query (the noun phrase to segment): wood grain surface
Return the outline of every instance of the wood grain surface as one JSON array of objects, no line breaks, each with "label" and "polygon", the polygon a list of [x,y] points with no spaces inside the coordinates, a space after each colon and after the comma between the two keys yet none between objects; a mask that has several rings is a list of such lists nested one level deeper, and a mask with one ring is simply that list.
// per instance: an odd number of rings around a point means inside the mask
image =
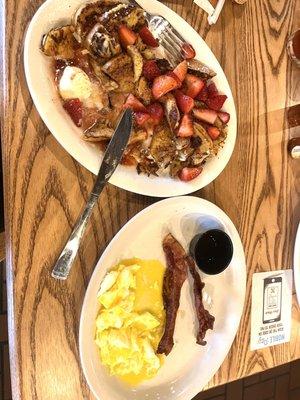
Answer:
[{"label": "wood grain surface", "polygon": [[[22,59],[24,35],[29,22],[42,0],[2,0],[1,11],[6,20],[6,26],[2,25],[1,45],[6,62],[1,63],[3,82],[2,141],[5,181],[6,238],[10,354],[12,375],[13,395],[14,400],[93,399],[80,368],[78,348],[78,325],[83,297],[95,263],[111,239],[126,222],[155,199],[136,195],[109,185],[104,192],[95,210],[70,278],[65,282],[57,282],[50,277],[50,271],[86,200],[93,183],[93,176],[70,157],[56,141],[40,119],[29,95],[25,79]],[[214,202],[230,216],[239,231],[245,248],[248,272],[247,294],[243,317],[236,339],[228,356],[208,387],[215,386],[292,360],[300,357],[300,312],[294,297],[292,335],[290,343],[253,352],[249,348],[250,320],[250,293],[252,272],[291,268],[296,226],[299,220],[300,162],[290,158],[287,151],[287,141],[293,135],[299,135],[299,126],[289,130],[286,119],[286,108],[295,103],[296,87],[299,87],[299,75],[288,59],[285,46],[288,37],[299,22],[299,2],[295,0],[250,0],[244,6],[227,1],[216,25],[211,27],[207,23],[206,14],[189,0],[175,0],[165,2],[186,20],[202,35],[221,63],[230,83],[236,103],[238,116],[238,137],[234,153],[226,169],[213,183],[195,194]]]}]

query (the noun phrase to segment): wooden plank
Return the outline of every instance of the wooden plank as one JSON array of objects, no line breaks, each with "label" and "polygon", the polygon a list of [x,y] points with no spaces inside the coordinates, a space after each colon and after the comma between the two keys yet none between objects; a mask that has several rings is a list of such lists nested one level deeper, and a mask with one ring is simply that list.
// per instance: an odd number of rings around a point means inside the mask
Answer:
[{"label": "wooden plank", "polygon": [[5,259],[5,232],[0,232],[0,262]]}]

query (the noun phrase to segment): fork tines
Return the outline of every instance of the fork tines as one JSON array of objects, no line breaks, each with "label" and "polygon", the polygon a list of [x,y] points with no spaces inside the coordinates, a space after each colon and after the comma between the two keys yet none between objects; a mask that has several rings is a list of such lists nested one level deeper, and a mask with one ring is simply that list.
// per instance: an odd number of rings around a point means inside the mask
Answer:
[{"label": "fork tines", "polygon": [[177,65],[183,59],[182,52],[182,45],[184,42],[183,38],[173,30],[173,28],[169,25],[161,32],[160,39],[161,43],[163,46],[171,56],[171,60],[170,60],[173,67]]}]

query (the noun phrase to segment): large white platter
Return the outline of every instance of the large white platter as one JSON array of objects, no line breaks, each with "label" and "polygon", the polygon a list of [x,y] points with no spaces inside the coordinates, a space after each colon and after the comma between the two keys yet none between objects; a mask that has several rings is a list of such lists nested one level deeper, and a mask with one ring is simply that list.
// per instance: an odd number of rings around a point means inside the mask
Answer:
[{"label": "large white platter", "polygon": [[[96,398],[100,400],[155,400],[189,400],[198,393],[217,371],[227,354],[236,335],[243,309],[246,284],[246,269],[243,248],[238,232],[227,215],[215,205],[203,199],[192,197],[178,197],[161,201],[145,209],[129,221],[112,240],[100,259],[91,278],[85,297],[81,314],[79,340],[81,362],[85,376]],[[203,347],[196,344],[195,339],[196,320],[193,305],[192,286],[186,281],[182,289],[180,305],[176,320],[175,345],[156,377],[134,388],[127,386],[109,375],[101,363],[98,351],[94,341],[96,315],[98,311],[97,294],[101,281],[108,270],[119,261],[126,258],[137,257],[145,259],[157,259],[166,264],[162,246],[162,240],[166,233],[171,232],[181,243],[187,249],[192,238],[197,233],[211,228],[224,229],[232,238],[234,249],[232,262],[225,272],[216,276],[201,275],[205,283],[204,296],[206,306],[215,317],[215,329],[206,333],[207,345]]]},{"label": "large white platter", "polygon": [[[80,138],[80,129],[75,126],[64,110],[56,90],[52,76],[49,59],[43,55],[39,49],[42,36],[52,28],[70,22],[70,18],[79,5],[85,2],[81,0],[47,0],[37,11],[30,24],[26,36],[24,54],[25,72],[29,89],[35,105],[40,115],[50,131],[70,155],[93,173],[97,175],[102,157],[97,147],[91,143],[85,142]],[[168,197],[190,193],[204,187],[212,181],[222,172],[229,160],[234,148],[236,136],[236,114],[234,102],[228,82],[222,69],[214,55],[210,49],[199,35],[188,23],[167,7],[155,0],[140,0],[140,5],[151,12],[160,14],[166,17],[171,23],[194,47],[197,53],[197,57],[217,72],[216,83],[219,90],[228,96],[225,109],[231,114],[228,137],[225,146],[217,157],[211,160],[206,164],[203,172],[198,178],[188,183],[166,177],[149,177],[137,174],[135,168],[119,166],[109,182],[121,188],[140,194],[161,197]]]}]

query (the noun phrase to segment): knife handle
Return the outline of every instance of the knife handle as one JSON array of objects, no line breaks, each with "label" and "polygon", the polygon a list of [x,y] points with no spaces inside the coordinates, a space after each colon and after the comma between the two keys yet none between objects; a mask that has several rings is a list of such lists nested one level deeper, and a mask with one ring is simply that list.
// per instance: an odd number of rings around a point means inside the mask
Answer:
[{"label": "knife handle", "polygon": [[105,185],[104,181],[101,188],[98,187],[98,191],[97,195],[92,192],[84,209],[82,213],[76,222],[75,226],[63,250],[56,263],[52,272],[52,277],[61,280],[65,280],[68,276],[79,248],[81,241],[81,239],[85,231],[87,224],[89,220],[94,206],[97,200]]}]

